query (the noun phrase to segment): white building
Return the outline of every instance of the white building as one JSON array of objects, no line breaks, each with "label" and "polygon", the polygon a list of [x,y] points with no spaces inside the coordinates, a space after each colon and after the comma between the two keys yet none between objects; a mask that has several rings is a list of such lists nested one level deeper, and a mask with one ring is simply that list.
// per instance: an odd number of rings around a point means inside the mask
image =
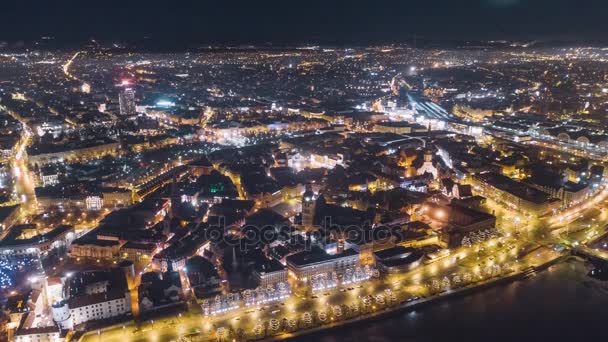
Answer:
[{"label": "white building", "polygon": [[425,175],[423,174],[428,173],[432,174],[434,179],[438,179],[438,170],[433,163],[433,157],[432,150],[428,149],[426,149],[424,153],[424,158],[423,165],[417,170],[417,174],[420,175]]},{"label": "white building", "polygon": [[300,252],[287,257],[286,260],[288,272],[290,276],[300,281],[306,282],[314,276],[321,274],[328,274],[334,272],[340,274],[348,268],[353,268],[358,264],[359,258],[359,254],[351,248],[339,254],[330,255],[319,248],[313,248],[312,250]]},{"label": "white building", "polygon": [[111,291],[103,293],[98,293],[91,295],[80,296],[72,298],[68,301],[68,305],[73,325],[78,325],[90,321],[110,318],[126,314],[131,312],[131,306],[130,293],[121,291]]},{"label": "white building", "polygon": [[120,114],[123,115],[136,115],[135,92],[132,88],[127,88],[119,94],[119,98]]},{"label": "white building", "polygon": [[41,175],[42,185],[44,187],[51,186],[59,184],[59,178],[57,173],[53,173],[55,174],[43,174]]},{"label": "white building", "polygon": [[63,300],[52,304],[51,308],[53,320],[56,324],[58,326],[62,329],[67,330],[73,329],[73,321],[71,315],[70,309],[69,309],[67,301]]},{"label": "white building", "polygon": [[61,336],[60,331],[57,327],[49,326],[49,327],[21,329],[15,332],[14,339],[15,342],[57,342],[65,340]]},{"label": "white building", "polygon": [[85,200],[86,209],[92,211],[100,211],[103,207],[103,199],[99,196],[87,196]]}]

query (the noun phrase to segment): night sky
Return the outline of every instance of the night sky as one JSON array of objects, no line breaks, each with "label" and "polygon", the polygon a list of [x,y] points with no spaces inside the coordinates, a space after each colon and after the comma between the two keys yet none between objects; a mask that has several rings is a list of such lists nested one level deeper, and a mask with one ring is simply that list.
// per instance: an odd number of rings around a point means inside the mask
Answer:
[{"label": "night sky", "polygon": [[9,40],[33,39],[43,36],[55,36],[58,40],[109,39],[139,39],[147,35],[153,39],[178,42],[215,43],[357,43],[410,41],[414,34],[422,38],[461,39],[498,39],[507,38],[530,39],[557,39],[606,40],[608,33],[608,1],[604,0],[390,0],[314,0],[308,1],[286,0],[213,0],[146,0],[105,0],[1,0],[0,5],[0,39]]}]

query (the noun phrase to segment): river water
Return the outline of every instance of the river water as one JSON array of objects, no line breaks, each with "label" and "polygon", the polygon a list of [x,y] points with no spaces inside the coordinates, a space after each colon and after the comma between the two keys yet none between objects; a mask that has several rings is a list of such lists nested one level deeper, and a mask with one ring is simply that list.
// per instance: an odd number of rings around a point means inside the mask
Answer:
[{"label": "river water", "polygon": [[299,337],[292,341],[338,342],[361,341],[379,342],[390,341],[531,341],[583,341],[588,338],[604,340],[608,337],[608,285],[587,277],[588,269],[583,263],[574,260],[555,265],[531,278],[489,289],[461,298],[448,300],[429,305],[414,312],[397,313],[390,318],[348,326],[338,329]]}]

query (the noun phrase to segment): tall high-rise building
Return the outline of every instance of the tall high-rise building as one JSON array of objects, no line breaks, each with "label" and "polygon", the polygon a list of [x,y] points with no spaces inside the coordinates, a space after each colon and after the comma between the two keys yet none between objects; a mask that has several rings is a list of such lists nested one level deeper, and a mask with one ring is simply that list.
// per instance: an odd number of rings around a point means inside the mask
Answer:
[{"label": "tall high-rise building", "polygon": [[120,115],[135,115],[136,113],[135,95],[135,91],[131,88],[125,88],[119,95]]}]

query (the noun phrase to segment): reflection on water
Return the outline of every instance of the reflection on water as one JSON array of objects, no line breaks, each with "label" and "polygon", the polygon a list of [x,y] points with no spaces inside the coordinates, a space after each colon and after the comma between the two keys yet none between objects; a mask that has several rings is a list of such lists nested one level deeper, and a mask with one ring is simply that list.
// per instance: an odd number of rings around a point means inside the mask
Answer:
[{"label": "reflection on water", "polygon": [[555,266],[531,278],[480,292],[467,297],[438,303],[413,312],[397,314],[393,317],[374,322],[349,326],[339,329],[300,337],[293,340],[300,342],[308,341],[323,342],[376,341],[444,341],[448,339],[452,341],[526,341],[530,340],[545,341],[578,341],[591,337],[608,337],[608,286],[587,277],[588,270],[582,262],[570,261]]}]

